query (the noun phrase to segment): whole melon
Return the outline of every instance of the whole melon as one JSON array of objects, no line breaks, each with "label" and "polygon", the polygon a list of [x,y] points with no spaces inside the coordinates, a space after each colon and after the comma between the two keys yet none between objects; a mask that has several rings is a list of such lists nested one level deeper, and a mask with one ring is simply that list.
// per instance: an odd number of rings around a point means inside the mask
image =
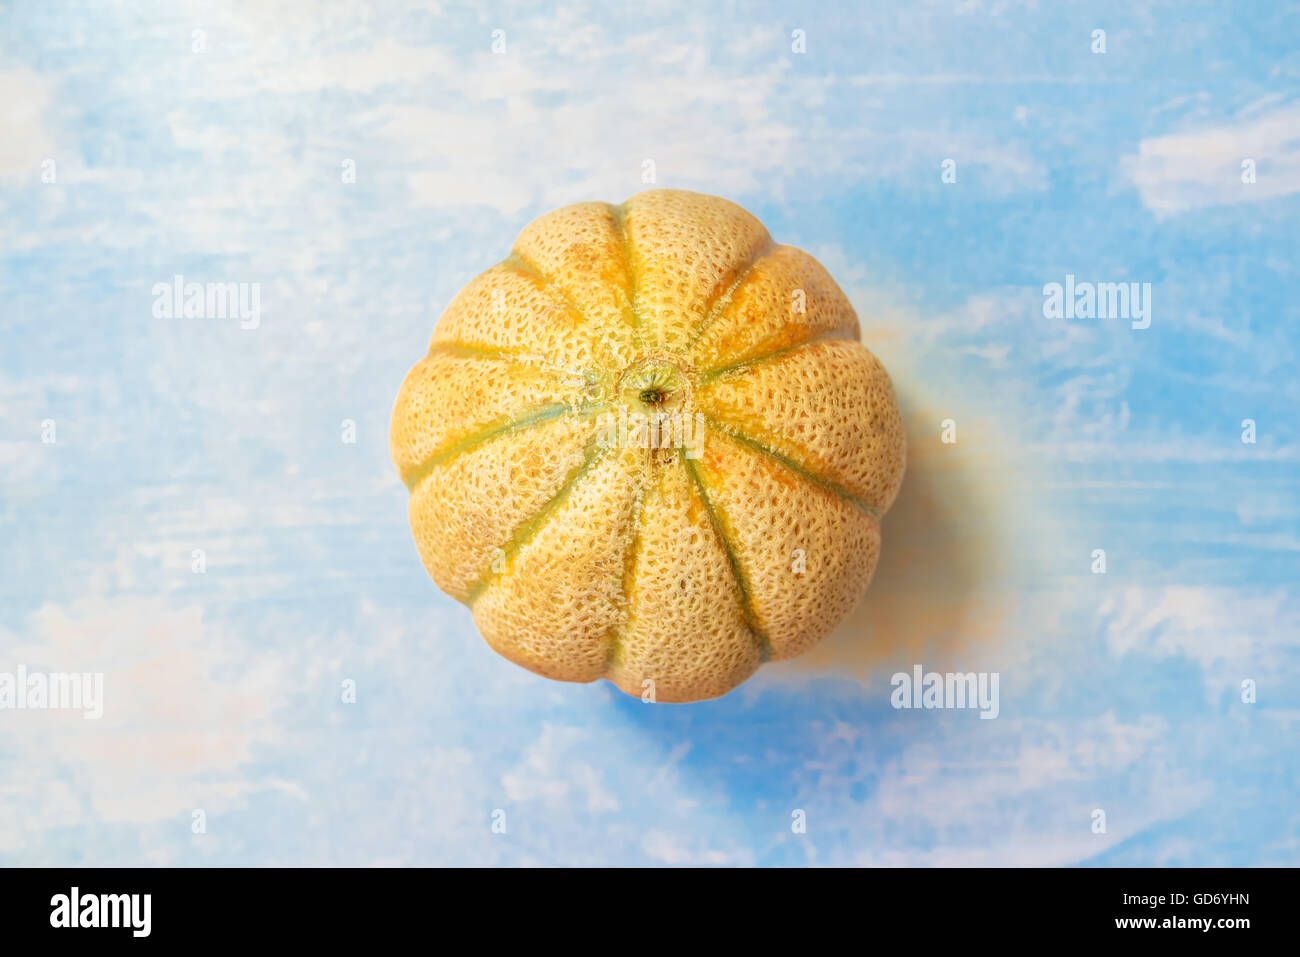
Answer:
[{"label": "whole melon", "polygon": [[652,190],[621,204],[580,203],[546,214],[523,229],[508,257],[470,282],[448,306],[435,328],[429,352],[406,375],[391,423],[391,456],[410,493],[408,514],[421,560],[438,587],[468,606],[486,642],[504,657],[545,677],[582,683],[602,678],[645,700],[684,702],[721,696],[749,678],[764,661],[792,658],[811,648],[855,606],[870,582],[880,550],[879,521],[898,493],[905,466],[905,437],[890,379],[878,359],[857,341],[858,318],[841,290],[817,260],[799,249],[776,243],[752,214],[722,198],[676,190]]}]

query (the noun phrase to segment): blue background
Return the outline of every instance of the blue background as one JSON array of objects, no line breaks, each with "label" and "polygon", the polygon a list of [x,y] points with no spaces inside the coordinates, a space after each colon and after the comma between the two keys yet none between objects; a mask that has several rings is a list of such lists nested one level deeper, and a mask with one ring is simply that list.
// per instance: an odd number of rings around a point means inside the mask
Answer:
[{"label": "blue background", "polygon": [[[1300,861],[1300,600],[1299,407],[1300,9],[1290,4],[905,2],[896,5],[712,4],[201,4],[0,4],[0,667],[105,672],[105,717],[0,710],[0,864],[1294,864]],[[621,200],[651,185],[718,193],[745,205],[776,237],[817,254],[848,293],[900,393],[913,452],[903,493],[884,525],[885,557],[863,607],[807,659],[769,667],[724,700],[688,706],[649,706],[608,686],[549,683],[492,654],[465,610],[434,588],[417,561],[386,439],[392,400],[447,302],[537,215],[570,201]],[[888,676],[913,667],[1000,674],[1000,714],[892,709]],[[1044,318],[1042,286],[1081,279],[1152,283],[1152,324]],[[260,282],[262,322],[154,318],[152,286],[179,273],[196,282]],[[954,420],[958,442],[938,441],[943,420]]]}]

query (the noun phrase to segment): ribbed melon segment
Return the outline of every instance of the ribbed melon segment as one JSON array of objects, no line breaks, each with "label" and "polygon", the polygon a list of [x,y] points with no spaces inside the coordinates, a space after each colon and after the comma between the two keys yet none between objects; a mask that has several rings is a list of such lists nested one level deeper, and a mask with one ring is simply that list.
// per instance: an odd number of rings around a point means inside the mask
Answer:
[{"label": "ribbed melon segment", "polygon": [[719,433],[710,433],[697,469],[715,507],[723,515],[744,517],[729,524],[729,540],[756,625],[769,644],[773,661],[793,657],[806,651],[850,612],[871,580],[879,555],[880,539],[877,521],[850,501],[813,482],[776,460]]},{"label": "ribbed melon segment", "polygon": [[412,486],[420,476],[444,460],[480,442],[529,425],[539,418],[557,417],[565,408],[579,408],[587,398],[582,380],[505,359],[433,352],[416,364],[405,380],[392,416],[390,443],[392,457],[404,482]]},{"label": "ribbed melon segment", "polygon": [[626,601],[622,589],[625,554],[633,533],[632,517],[643,473],[629,466],[630,449],[590,447],[586,462],[554,500],[536,514],[505,547],[505,559],[500,571],[489,576],[480,594],[471,595],[471,605],[478,628],[492,647],[507,658],[548,677],[574,681],[591,681],[605,674],[612,633],[625,614]]},{"label": "ribbed melon segment", "polygon": [[518,260],[507,260],[476,277],[459,293],[437,323],[430,348],[461,346],[499,356],[516,356],[576,373],[616,365],[618,356],[605,340],[607,323],[579,310],[565,297],[563,289]]},{"label": "ribbed melon segment", "polygon": [[547,213],[525,228],[516,241],[513,255],[505,265],[541,278],[549,289],[590,320],[598,334],[596,346],[607,366],[618,368],[631,363],[636,355],[637,320],[630,297],[631,271],[618,208],[602,203],[581,203]]},{"label": "ribbed melon segment", "polygon": [[701,384],[696,397],[710,420],[759,446],[774,451],[808,472],[881,513],[891,505],[904,472],[906,447],[901,418],[887,373],[876,358],[858,343],[823,341],[799,348]]},{"label": "ribbed melon segment", "polygon": [[856,340],[858,331],[857,317],[844,294],[818,261],[803,251],[790,246],[779,246],[756,261],[744,280],[717,310],[713,318],[699,329],[689,350],[690,362],[703,373],[730,367],[821,337],[837,336]]},{"label": "ribbed melon segment", "polygon": [[512,435],[488,441],[436,467],[413,487],[408,508],[422,562],[438,586],[458,600],[467,601],[472,588],[491,574],[493,562],[504,560],[504,549],[514,532],[535,517],[562,487],[568,476],[584,462],[585,442],[596,430],[592,418],[569,414]]},{"label": "ribbed melon segment", "polygon": [[637,541],[628,586],[629,614],[614,649],[609,677],[628,694],[644,695],[651,680],[655,700],[667,703],[720,696],[750,676],[761,662],[761,639],[748,627],[742,599],[723,541],[685,468],[674,468],[662,473],[656,486],[647,494],[640,518]]},{"label": "ribbed melon segment", "polygon": [[772,239],[760,222],[739,206],[713,197],[680,191],[660,190],[641,194],[626,202],[623,225],[631,253],[635,285],[634,300],[647,328],[645,346],[684,354],[695,330],[733,286],[741,280],[755,262],[772,248]]}]

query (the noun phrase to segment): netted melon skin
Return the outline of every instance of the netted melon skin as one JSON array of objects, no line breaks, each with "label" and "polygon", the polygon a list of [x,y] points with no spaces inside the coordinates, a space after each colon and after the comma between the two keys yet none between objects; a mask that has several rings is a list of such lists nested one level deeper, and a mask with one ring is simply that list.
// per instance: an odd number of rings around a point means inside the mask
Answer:
[{"label": "netted melon skin", "polygon": [[507,258],[466,285],[437,322],[428,354],[406,375],[390,425],[392,459],[410,491],[409,519],[422,562],[437,586],[469,607],[488,645],[506,658],[545,677],[583,683],[602,678],[647,701],[688,702],[721,696],[749,678],[762,663],[807,652],[853,609],[869,585],[881,548],[879,521],[899,493],[907,446],[889,374],[858,338],[858,319],[843,292],[814,257],[773,240],[756,218],[726,199],[683,191],[654,189],[617,206],[587,202],[553,211],[525,227]]}]

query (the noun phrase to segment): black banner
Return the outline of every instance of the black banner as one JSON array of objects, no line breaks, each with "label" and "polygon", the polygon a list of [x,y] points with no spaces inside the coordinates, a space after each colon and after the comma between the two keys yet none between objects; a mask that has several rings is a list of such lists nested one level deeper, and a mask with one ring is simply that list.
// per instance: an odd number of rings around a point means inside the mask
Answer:
[{"label": "black banner", "polygon": [[0,870],[0,914],[6,943],[52,943],[75,936],[77,945],[288,943],[293,945],[367,943],[419,932],[450,941],[466,938],[535,946],[594,941],[593,933],[657,950],[705,928],[744,940],[765,937],[776,924],[815,940],[845,937],[866,946],[887,938],[919,944],[1005,940],[1133,939],[1148,947],[1197,938],[1230,946],[1260,932],[1278,934],[1290,923],[1281,913],[1295,874],[1280,870],[993,870],[632,870],[254,869],[52,869]]}]

